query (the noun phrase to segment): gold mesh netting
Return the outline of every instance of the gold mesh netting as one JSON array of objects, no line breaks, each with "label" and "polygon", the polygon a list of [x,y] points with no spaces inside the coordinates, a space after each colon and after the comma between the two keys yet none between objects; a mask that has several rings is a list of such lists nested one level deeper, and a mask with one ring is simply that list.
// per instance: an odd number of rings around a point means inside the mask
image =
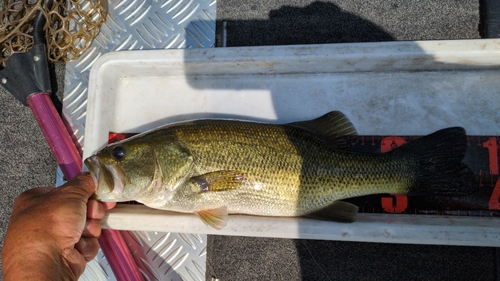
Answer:
[{"label": "gold mesh netting", "polygon": [[49,9],[45,5],[45,1],[27,0],[1,0],[0,15],[1,22],[0,29],[0,64],[4,67],[6,61],[12,54],[29,51],[33,45],[33,37],[32,35],[34,18],[38,11],[43,11],[47,20],[44,30],[46,34],[46,42],[48,53],[48,57],[51,62],[56,62],[72,60],[78,58],[82,52],[88,48],[93,38],[98,34],[100,26],[104,22],[106,13],[106,0],[54,0]]}]

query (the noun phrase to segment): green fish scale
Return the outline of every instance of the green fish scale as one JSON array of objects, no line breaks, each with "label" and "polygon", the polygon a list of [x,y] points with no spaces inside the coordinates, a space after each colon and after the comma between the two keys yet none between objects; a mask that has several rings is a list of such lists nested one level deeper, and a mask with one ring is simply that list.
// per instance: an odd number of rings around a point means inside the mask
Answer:
[{"label": "green fish scale", "polygon": [[165,133],[174,135],[194,158],[194,177],[216,171],[237,171],[244,175],[240,185],[236,188],[223,191],[209,191],[194,193],[187,185],[180,187],[172,202],[166,203],[170,209],[186,212],[227,206],[229,213],[243,213],[259,215],[289,216],[302,215],[322,208],[340,199],[376,193],[405,193],[413,182],[415,163],[409,159],[389,153],[385,154],[357,154],[338,150],[325,136],[303,129],[290,126],[240,122],[203,120],[167,129]]}]

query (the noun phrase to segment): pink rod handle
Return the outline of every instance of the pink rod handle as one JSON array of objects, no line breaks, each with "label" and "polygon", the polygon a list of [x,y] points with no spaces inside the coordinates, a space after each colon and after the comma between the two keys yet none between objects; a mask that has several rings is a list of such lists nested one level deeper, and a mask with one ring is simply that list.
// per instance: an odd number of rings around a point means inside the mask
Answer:
[{"label": "pink rod handle", "polygon": [[[68,180],[81,173],[82,167],[82,159],[61,119],[47,93],[35,93],[28,98],[27,102],[33,113],[53,153],[58,164],[59,164],[64,175]],[[144,280],[127,247],[120,233],[115,230],[103,230],[99,239],[102,250],[117,280]]]},{"label": "pink rod handle", "polygon": [[64,175],[68,180],[79,174],[82,170],[81,157],[64,125],[51,100],[49,95],[45,93],[35,93],[28,98],[27,102],[33,113],[41,129],[43,134],[49,145],[57,162],[62,170]]}]

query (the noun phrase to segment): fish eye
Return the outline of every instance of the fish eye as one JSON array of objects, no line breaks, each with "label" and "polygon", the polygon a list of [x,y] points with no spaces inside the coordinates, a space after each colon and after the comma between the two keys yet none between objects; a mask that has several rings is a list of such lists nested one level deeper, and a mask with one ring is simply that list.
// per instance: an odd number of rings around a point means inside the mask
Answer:
[{"label": "fish eye", "polygon": [[121,160],[125,157],[126,153],[126,151],[124,147],[120,146],[117,146],[113,148],[112,153],[113,158],[117,160]]}]

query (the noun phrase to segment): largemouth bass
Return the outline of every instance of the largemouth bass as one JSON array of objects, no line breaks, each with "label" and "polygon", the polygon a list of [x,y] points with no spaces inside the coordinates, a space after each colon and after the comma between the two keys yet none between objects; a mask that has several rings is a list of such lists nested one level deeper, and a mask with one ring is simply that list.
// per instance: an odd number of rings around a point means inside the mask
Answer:
[{"label": "largemouth bass", "polygon": [[315,120],[280,125],[231,120],[198,120],[165,126],[110,145],[84,161],[96,183],[97,188],[96,197],[102,201],[136,201],[153,208],[180,212],[195,213],[207,224],[218,229],[226,225],[228,214],[244,214],[264,216],[310,216],[350,222],[355,220],[358,207],[340,200],[353,197],[382,193],[407,194],[463,194],[474,182],[474,175],[462,161],[466,148],[466,137],[464,129],[458,127],[445,129],[416,140],[387,153],[369,154],[349,152],[342,149],[342,136],[357,134],[351,123],[341,112],[331,112]]}]

